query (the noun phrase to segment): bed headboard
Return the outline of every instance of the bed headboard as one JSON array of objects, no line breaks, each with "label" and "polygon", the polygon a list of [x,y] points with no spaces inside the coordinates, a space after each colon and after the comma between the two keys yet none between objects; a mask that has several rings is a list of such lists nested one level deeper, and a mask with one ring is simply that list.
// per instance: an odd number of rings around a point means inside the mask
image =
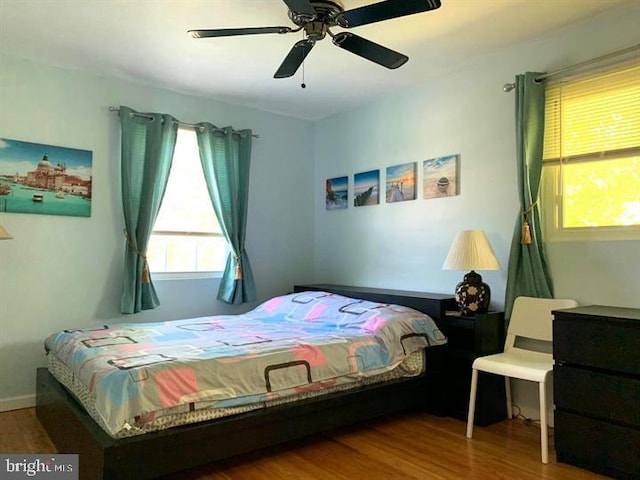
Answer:
[{"label": "bed headboard", "polygon": [[446,310],[456,310],[457,306],[453,295],[376,288],[338,285],[332,284],[306,284],[304,285],[294,285],[294,292],[313,291],[324,291],[349,297],[383,303],[387,303],[403,305],[425,313],[434,319],[439,326],[441,326],[440,322]]}]

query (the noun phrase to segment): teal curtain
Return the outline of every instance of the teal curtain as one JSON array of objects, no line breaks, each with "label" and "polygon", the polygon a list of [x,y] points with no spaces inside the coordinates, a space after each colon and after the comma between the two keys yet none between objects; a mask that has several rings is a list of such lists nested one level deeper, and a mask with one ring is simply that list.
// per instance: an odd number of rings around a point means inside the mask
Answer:
[{"label": "teal curtain", "polygon": [[515,299],[519,296],[529,296],[541,298],[553,298],[552,282],[548,269],[544,243],[542,235],[538,197],[542,172],[543,142],[544,135],[545,87],[544,82],[536,82],[535,78],[541,73],[529,72],[516,76],[516,135],[518,184],[520,207],[513,234],[509,259],[505,304],[505,315],[509,319]]},{"label": "teal curtain", "polygon": [[120,106],[119,113],[121,128],[121,174],[122,202],[125,225],[126,246],[124,264],[123,287],[121,299],[121,313],[137,313],[143,310],[156,308],[160,303],[151,279],[145,253],[148,243],[161,203],[167,183],[177,135],[178,122],[171,115],[152,113],[139,113],[126,106]]},{"label": "teal curtain", "polygon": [[239,304],[253,301],[257,298],[255,285],[249,260],[245,246],[252,137],[251,129],[236,132],[230,127],[220,129],[209,123],[200,123],[196,129],[200,155],[207,185],[217,218],[230,249],[217,297],[221,301],[231,304]]}]

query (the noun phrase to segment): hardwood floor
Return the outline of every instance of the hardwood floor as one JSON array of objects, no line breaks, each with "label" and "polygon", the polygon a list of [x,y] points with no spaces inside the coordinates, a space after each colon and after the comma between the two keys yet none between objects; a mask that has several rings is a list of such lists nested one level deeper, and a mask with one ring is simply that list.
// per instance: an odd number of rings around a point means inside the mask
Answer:
[{"label": "hardwood floor", "polygon": [[[371,423],[316,436],[294,443],[276,447],[168,476],[164,480],[235,480],[342,479],[346,480],[429,479],[535,479],[590,480],[606,478],[578,468],[555,462],[555,452],[551,451],[549,465],[540,463],[539,426],[518,420],[506,421],[484,428],[475,428],[473,440],[465,439],[465,422],[451,418],[433,416],[423,413],[410,413],[379,420]],[[34,408],[0,413],[0,453],[55,453],[55,448],[37,420]]]}]

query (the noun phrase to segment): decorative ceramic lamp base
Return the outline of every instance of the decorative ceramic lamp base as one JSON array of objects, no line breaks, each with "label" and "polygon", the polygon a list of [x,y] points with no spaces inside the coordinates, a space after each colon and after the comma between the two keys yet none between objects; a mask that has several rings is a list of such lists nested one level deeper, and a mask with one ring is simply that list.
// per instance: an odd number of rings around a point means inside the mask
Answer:
[{"label": "decorative ceramic lamp base", "polygon": [[455,290],[455,299],[462,314],[471,316],[477,313],[487,313],[490,301],[490,287],[485,283],[483,283],[481,275],[472,270],[466,274],[462,282],[458,283]]}]

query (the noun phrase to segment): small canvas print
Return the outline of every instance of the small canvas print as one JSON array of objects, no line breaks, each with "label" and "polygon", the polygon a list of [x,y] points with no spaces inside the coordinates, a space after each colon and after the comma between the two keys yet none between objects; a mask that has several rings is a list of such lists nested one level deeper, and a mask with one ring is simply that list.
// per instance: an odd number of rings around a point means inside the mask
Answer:
[{"label": "small canvas print", "polygon": [[354,206],[359,207],[359,206],[374,205],[379,204],[379,169],[370,171],[358,173],[354,175]]},{"label": "small canvas print", "polygon": [[19,213],[26,213],[91,217],[92,182],[92,152],[83,150],[0,138],[0,211]]},{"label": "small canvas print", "polygon": [[346,176],[327,179],[326,182],[326,210],[346,209],[348,205],[348,177]]},{"label": "small canvas print", "polygon": [[412,162],[394,166],[387,167],[386,174],[386,202],[389,203],[399,202],[416,199],[416,163]]},{"label": "small canvas print", "polygon": [[459,175],[459,155],[450,155],[427,160],[423,162],[423,197],[426,199],[459,195],[458,179]]}]

